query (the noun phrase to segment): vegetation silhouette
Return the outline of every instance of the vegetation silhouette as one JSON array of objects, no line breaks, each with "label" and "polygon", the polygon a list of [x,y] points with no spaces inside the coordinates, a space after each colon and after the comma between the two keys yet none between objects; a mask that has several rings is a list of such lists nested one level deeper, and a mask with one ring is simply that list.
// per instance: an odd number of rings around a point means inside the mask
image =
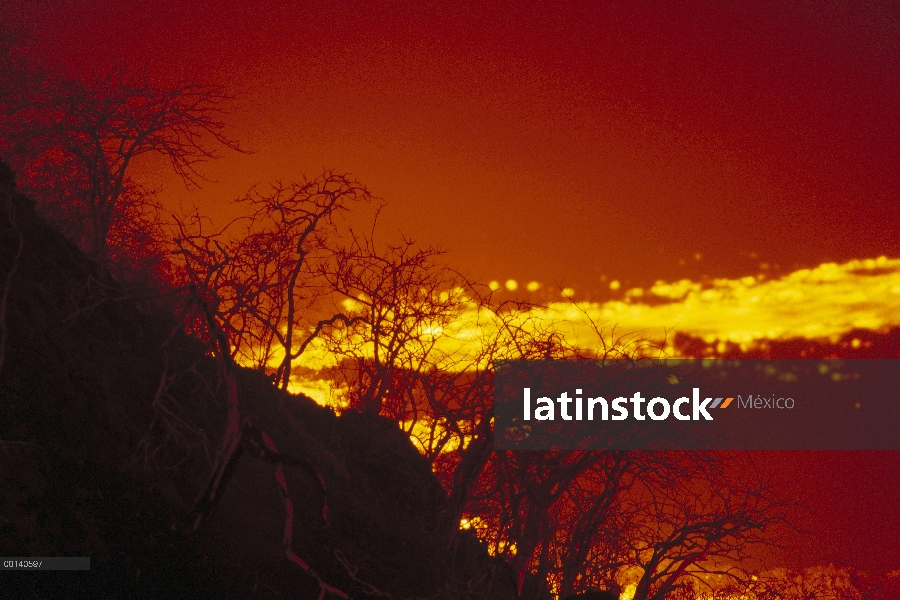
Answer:
[{"label": "vegetation silhouette", "polygon": [[[132,298],[69,241],[36,215],[32,201],[15,193],[5,196],[0,222],[3,270],[16,258],[6,241],[20,234],[24,245],[8,285],[6,353],[0,372],[0,499],[4,508],[0,544],[6,552],[23,556],[91,556],[93,574],[79,589],[66,589],[66,597],[189,597],[238,598],[293,594],[302,597],[423,597],[445,589],[499,590],[504,575],[478,542],[459,545],[451,557],[433,527],[446,496],[424,460],[390,419],[351,412],[341,417],[303,397],[289,395],[275,388],[264,374],[224,362],[203,340],[187,335],[179,316],[163,310],[150,310]],[[58,598],[62,577],[21,579],[23,595]],[[232,441],[230,402],[237,396],[240,436],[231,457],[218,452]]]},{"label": "vegetation silhouette", "polygon": [[115,266],[120,277],[153,250],[159,251],[163,236],[154,191],[143,187],[132,175],[134,163],[145,155],[155,154],[165,158],[186,185],[196,185],[202,177],[196,167],[217,155],[217,147],[241,151],[239,145],[224,134],[224,104],[231,98],[221,86],[200,83],[197,77],[166,82],[150,75],[148,65],[138,69],[120,62],[89,76],[76,76],[63,69],[25,58],[22,49],[27,36],[6,27],[0,30],[0,154],[12,161],[22,187],[41,204],[42,209],[75,240],[106,271]]},{"label": "vegetation silhouette", "polygon": [[[196,182],[198,164],[215,156],[214,147],[241,148],[224,134],[225,91],[188,80],[164,86],[120,64],[88,81],[56,73],[22,59],[15,34],[0,36],[2,136],[0,143],[47,215],[78,214],[67,230],[88,254],[40,218],[33,202],[16,192],[10,169],[0,167],[0,395],[4,516],[0,532],[3,547],[23,555],[91,555],[101,576],[84,590],[87,596],[183,595],[199,583],[211,597],[261,597],[293,594],[313,597],[496,598],[603,597],[627,572],[636,573],[634,600],[662,600],[713,573],[744,587],[754,580],[741,561],[777,541],[790,503],[770,476],[747,456],[709,453],[566,452],[525,453],[493,449],[492,401],[494,365],[508,359],[627,359],[637,355],[642,342],[596,325],[594,348],[574,347],[526,301],[498,301],[489,290],[441,263],[441,251],[405,239],[387,244],[342,226],[338,215],[374,199],[366,186],[336,171],[252,191],[238,201],[246,210],[235,237],[208,230],[200,213],[176,219],[174,247],[158,235],[144,252],[169,251],[173,291],[165,308],[141,303],[113,277],[112,256],[143,247],[125,232],[142,230],[155,199],[130,177],[134,158],[160,152],[188,183]],[[322,373],[348,393],[339,414],[286,391],[313,346],[324,350],[334,363]],[[52,595],[51,584],[28,583],[37,597]],[[479,324],[477,335],[463,336],[459,323]]]}]

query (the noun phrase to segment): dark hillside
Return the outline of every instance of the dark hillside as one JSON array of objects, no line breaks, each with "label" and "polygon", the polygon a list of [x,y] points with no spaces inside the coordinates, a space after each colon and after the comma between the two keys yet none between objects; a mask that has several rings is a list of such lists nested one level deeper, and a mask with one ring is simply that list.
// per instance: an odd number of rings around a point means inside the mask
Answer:
[{"label": "dark hillside", "polygon": [[[41,220],[29,198],[15,194],[11,172],[0,162],[0,294],[7,294],[5,309],[0,303],[3,340],[0,368],[0,556],[90,556],[91,572],[4,573],[1,595],[14,589],[14,597],[107,598],[316,598],[321,588],[314,578],[287,560],[281,545],[286,512],[275,471],[281,464],[294,513],[292,551],[327,583],[355,598],[513,598],[515,594],[505,570],[468,536],[451,552],[434,528],[446,494],[424,461],[392,420],[350,413],[338,417],[310,400],[278,391],[262,373],[238,370],[238,399],[259,438],[246,437],[218,502],[196,532],[192,527],[195,503],[205,489],[225,423],[225,402],[214,359],[206,355],[204,344],[184,333],[175,316],[131,299],[116,282],[100,273],[75,245]],[[277,446],[277,455],[262,449],[262,432]]]}]

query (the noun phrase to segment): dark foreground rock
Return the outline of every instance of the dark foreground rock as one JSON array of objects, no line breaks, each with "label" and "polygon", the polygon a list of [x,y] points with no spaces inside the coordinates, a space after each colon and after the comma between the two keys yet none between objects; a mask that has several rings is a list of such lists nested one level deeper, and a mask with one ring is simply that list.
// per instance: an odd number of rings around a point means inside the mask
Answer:
[{"label": "dark foreground rock", "polygon": [[350,412],[339,417],[306,398],[279,392],[263,374],[240,369],[237,378],[242,412],[277,446],[277,457],[246,444],[227,475],[224,492],[196,531],[192,527],[196,499],[204,492],[225,424],[224,399],[215,364],[202,343],[186,334],[171,310],[136,300],[86,258],[77,247],[39,218],[31,201],[15,192],[8,171],[0,172],[0,285],[3,342],[0,366],[0,556],[91,556],[91,572],[5,572],[0,593],[22,598],[317,598],[321,587],[316,579],[286,559],[282,546],[286,510],[275,471],[280,464],[293,509],[292,551],[326,582],[353,598],[514,598],[516,589],[504,564],[488,556],[476,539],[462,535],[452,550],[435,528],[446,495],[427,464],[392,420]]}]

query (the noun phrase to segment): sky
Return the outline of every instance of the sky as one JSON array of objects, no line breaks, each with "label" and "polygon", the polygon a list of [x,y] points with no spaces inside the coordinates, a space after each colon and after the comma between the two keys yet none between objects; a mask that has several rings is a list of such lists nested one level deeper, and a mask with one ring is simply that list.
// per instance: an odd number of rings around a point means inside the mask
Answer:
[{"label": "sky", "polygon": [[[630,2],[295,2],[291,3],[235,2],[0,0],[0,12],[8,22],[26,26],[39,41],[34,51],[77,72],[117,59],[150,66],[163,76],[194,76],[226,86],[235,95],[227,132],[253,154],[226,153],[200,170],[210,181],[191,191],[153,160],[140,165],[140,176],[160,187],[160,200],[173,209],[186,203],[224,220],[231,214],[230,201],[260,183],[314,176],[326,168],[353,174],[387,204],[379,220],[379,235],[395,240],[399,231],[420,242],[445,248],[451,264],[480,281],[535,283],[545,290],[571,289],[571,297],[626,329],[682,327],[693,334],[741,342],[794,335],[836,336],[854,327],[883,328],[900,322],[900,3],[862,1]],[[806,483],[803,494],[820,511],[812,526],[832,536],[826,546],[804,550],[816,560],[838,559],[892,568],[889,555],[900,556],[900,470],[896,453],[843,453],[782,459],[782,469]],[[643,304],[647,295],[669,299],[669,304]]]},{"label": "sky", "polygon": [[352,173],[388,203],[380,224],[387,239],[401,231],[418,241],[446,248],[451,262],[476,278],[563,284],[593,298],[609,293],[608,281],[619,280],[625,287],[688,277],[736,277],[757,274],[762,263],[784,271],[852,258],[900,257],[900,169],[900,9],[893,3],[685,2],[665,7],[651,3],[499,3],[327,2],[268,3],[254,2],[18,2],[4,10],[11,20],[27,25],[43,42],[44,54],[77,68],[116,56],[139,64],[150,60],[167,74],[190,73],[202,65],[204,77],[235,92],[231,134],[256,154],[229,154],[202,170],[213,182],[190,194],[168,173],[156,174],[168,202],[184,200],[227,212],[227,202],[258,183],[316,174],[325,167]]}]

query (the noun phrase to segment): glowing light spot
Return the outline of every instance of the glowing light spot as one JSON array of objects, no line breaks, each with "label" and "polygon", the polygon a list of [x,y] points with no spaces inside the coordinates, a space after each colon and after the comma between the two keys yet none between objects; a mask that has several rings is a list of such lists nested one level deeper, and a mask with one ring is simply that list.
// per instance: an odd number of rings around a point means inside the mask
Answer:
[{"label": "glowing light spot", "polygon": [[854,338],[851,343],[851,346],[855,349],[859,348],[862,344],[861,340],[857,339],[859,338]]},{"label": "glowing light spot", "polygon": [[499,290],[500,286],[499,281],[493,280],[488,283],[489,290],[490,289],[493,291]]},{"label": "glowing light spot", "polygon": [[571,298],[573,297],[575,292],[573,288],[568,287],[563,289],[562,288],[560,295],[564,298]]},{"label": "glowing light spot", "polygon": [[540,287],[539,283],[535,281],[532,281],[527,284],[527,289],[529,292],[533,292],[537,291]]},{"label": "glowing light spot", "polygon": [[702,253],[696,252],[694,256],[694,260],[698,261],[702,259]]},{"label": "glowing light spot", "polygon": [[609,286],[611,290],[618,290],[621,286],[620,282],[618,280],[614,280],[610,282]]},{"label": "glowing light spot", "polygon": [[518,284],[516,280],[512,279],[510,279],[506,281],[505,285],[506,289],[510,291],[514,291],[518,288]]},{"label": "glowing light spot", "polygon": [[345,310],[350,311],[354,311],[360,309],[364,306],[362,302],[350,298],[346,298],[341,303]]}]

